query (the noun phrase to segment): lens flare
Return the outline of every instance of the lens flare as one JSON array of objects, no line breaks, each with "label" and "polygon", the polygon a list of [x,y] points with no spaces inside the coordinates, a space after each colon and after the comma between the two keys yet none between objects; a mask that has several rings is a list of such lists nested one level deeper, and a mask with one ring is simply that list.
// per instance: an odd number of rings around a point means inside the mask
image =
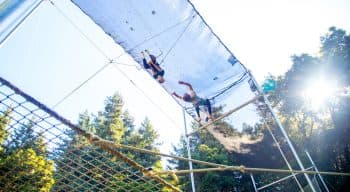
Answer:
[{"label": "lens flare", "polygon": [[307,84],[307,86],[302,93],[303,97],[306,99],[307,103],[307,107],[314,111],[316,111],[320,110],[326,106],[326,105],[334,95],[336,92],[336,83],[332,81],[327,81],[323,79],[318,79]]}]

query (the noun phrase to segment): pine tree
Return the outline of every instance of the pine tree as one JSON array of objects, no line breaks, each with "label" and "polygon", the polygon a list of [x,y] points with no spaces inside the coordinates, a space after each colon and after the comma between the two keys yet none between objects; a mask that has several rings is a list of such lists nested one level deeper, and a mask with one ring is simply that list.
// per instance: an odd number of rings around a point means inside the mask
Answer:
[{"label": "pine tree", "polygon": [[33,123],[29,123],[26,125],[14,130],[14,138],[15,140],[8,138],[7,127],[10,122],[8,117],[12,114],[8,112],[1,112],[6,115],[0,116],[0,144],[2,144],[6,139],[8,143],[6,151],[0,149],[0,191],[43,191],[41,192],[49,191],[54,183],[53,174],[54,165],[52,160],[47,160],[46,147],[44,143],[44,139],[41,134],[35,138],[33,129]]},{"label": "pine tree", "polygon": [[[142,191],[147,188],[151,188],[152,184],[137,180],[132,180],[133,176],[121,168],[114,164],[125,164],[113,156],[96,147],[89,144],[86,139],[75,134],[71,134],[72,139],[65,141],[61,148],[63,152],[57,158],[57,170],[55,178],[58,182],[54,189],[63,189],[69,191],[72,187],[76,190],[85,191],[89,191],[99,190],[108,191],[120,189],[129,190],[137,190]],[[157,150],[158,145],[156,142],[158,135],[152,126],[147,118],[136,131],[133,118],[128,111],[123,112],[123,100],[119,94],[106,98],[104,110],[97,112],[97,115],[90,115],[86,112],[80,115],[78,123],[80,127],[88,131],[112,142],[125,144],[145,148],[152,150]],[[124,150],[119,150],[143,166],[158,168],[160,167],[160,157],[142,154]],[[79,183],[86,183],[80,186]]]}]

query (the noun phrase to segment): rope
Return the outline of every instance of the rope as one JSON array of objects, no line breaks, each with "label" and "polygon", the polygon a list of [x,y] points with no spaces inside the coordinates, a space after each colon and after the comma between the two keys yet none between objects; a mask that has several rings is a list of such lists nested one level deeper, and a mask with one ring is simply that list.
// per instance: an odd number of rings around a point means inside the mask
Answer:
[{"label": "rope", "polygon": [[171,174],[187,174],[192,172],[195,173],[199,173],[217,171],[239,171],[243,173],[250,172],[261,172],[280,173],[293,173],[297,174],[301,173],[308,174],[318,174],[336,176],[350,176],[350,173],[336,172],[329,172],[323,171],[319,172],[317,171],[297,170],[276,169],[264,168],[258,168],[246,167],[242,165],[238,166],[231,166],[212,168],[197,169],[189,170],[169,170],[156,172],[156,174],[160,175]]},{"label": "rope", "polygon": [[58,120],[75,131],[80,135],[86,138],[90,143],[95,145],[108,152],[120,159],[126,162],[126,163],[142,172],[145,175],[152,178],[168,187],[174,191],[181,191],[163,179],[153,174],[149,174],[147,170],[136,162],[130,159],[116,150],[116,146],[119,144],[114,144],[113,142],[105,140],[97,136],[82,129],[78,126],[72,123],[68,120],[61,116],[57,113],[38,101],[34,98],[24,92],[6,80],[0,77],[0,82],[11,89],[17,94],[21,96],[28,101],[35,105],[39,108]]},{"label": "rope", "polygon": [[[240,166],[230,166],[192,159],[182,157],[173,155],[166,154],[155,151],[149,150],[121,144],[117,144],[99,137],[82,129],[76,125],[72,123],[32,97],[27,94],[4,79],[0,77],[0,82],[11,89],[17,94],[21,96],[29,102],[30,102],[53,117],[60,121],[65,125],[69,127],[80,135],[84,136],[89,142],[114,155],[140,171],[145,174],[145,176],[151,177],[156,180],[170,188],[178,191],[179,190],[161,178],[150,172],[132,160],[120,153],[115,149],[127,149],[141,153],[157,155],[185,161],[191,161],[194,163],[216,167],[215,168],[197,169],[193,170],[193,172],[223,171],[230,170],[235,170],[243,172],[243,173],[247,171],[252,172],[261,172],[284,173],[294,173],[315,174],[319,174],[339,176],[350,176],[350,173],[315,171],[289,170],[279,169],[257,168],[246,167],[242,165]],[[159,172],[156,174],[177,173],[179,174],[192,172],[189,170],[181,170],[177,171],[171,170],[173,171],[165,171]]]},{"label": "rope", "polygon": [[[86,80],[80,84],[74,89],[54,105],[53,108],[57,107],[58,105],[62,103],[84,85],[93,78],[105,68],[110,64],[114,64],[112,65],[125,77],[130,81],[130,83],[136,87],[152,104],[156,106],[156,108],[160,110],[166,117],[168,119],[177,127],[177,123],[158,105],[140,88],[129,78],[127,74],[122,71],[116,64],[122,64],[119,62],[114,61],[119,58],[125,54],[125,52],[121,54],[115,58],[113,59],[109,59],[109,57],[105,54],[103,50],[99,48],[97,44],[96,44],[67,16],[62,10],[58,8],[52,0],[48,0],[55,8],[59,10],[59,14],[60,12],[72,25],[72,26],[76,28],[78,32],[82,34],[97,50],[109,60],[109,62],[102,67],[96,72],[93,74]],[[148,41],[158,36],[175,27],[188,20],[193,17],[190,16],[185,19],[184,20],[177,23],[154,35],[149,38],[144,40],[137,44],[132,48],[126,51],[127,52],[129,52],[134,49]],[[125,65],[127,64],[123,63],[121,63]]]},{"label": "rope", "polygon": [[[271,129],[265,120],[264,118],[264,122],[266,123],[266,127],[268,131],[273,139],[279,151],[287,166],[289,170],[292,170],[292,167],[287,159],[287,158],[284,153],[278,141],[277,142],[277,138],[274,135]],[[297,178],[295,173],[292,173],[292,176],[295,180],[297,184],[301,191],[305,191],[304,190],[301,185],[298,179]]]}]

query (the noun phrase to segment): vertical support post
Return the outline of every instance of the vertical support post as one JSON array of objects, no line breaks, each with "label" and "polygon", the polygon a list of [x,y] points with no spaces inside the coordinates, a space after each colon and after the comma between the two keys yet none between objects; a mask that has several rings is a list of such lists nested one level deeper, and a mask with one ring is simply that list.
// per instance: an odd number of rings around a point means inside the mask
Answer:
[{"label": "vertical support post", "polygon": [[[314,168],[316,172],[320,172],[319,171],[317,167],[312,159],[310,154],[309,154],[307,150],[305,150],[305,152],[308,158],[312,164],[312,165]],[[320,179],[323,186],[327,192],[329,192],[329,190],[321,174],[317,173],[317,174],[319,178]]]},{"label": "vertical support post", "polygon": [[[191,160],[190,142],[190,140],[188,134],[186,119],[186,113],[184,109],[183,110],[183,116],[184,126],[186,138],[186,142],[188,158]],[[192,192],[193,192],[197,191],[195,189],[194,176],[193,172],[190,172],[190,176],[192,189]],[[187,162],[189,163],[189,169],[192,171],[193,170],[192,161]]]},{"label": "vertical support post", "polygon": [[[268,130],[273,139],[277,146],[277,147],[280,152],[282,157],[286,163],[289,170],[292,170],[292,168],[283,151],[282,150],[280,145],[277,140],[272,131],[268,126],[267,128]],[[295,180],[299,188],[302,192],[304,192],[304,191],[300,183],[297,178],[295,173],[291,173],[291,174]]]},{"label": "vertical support post", "polygon": [[[0,39],[0,46],[9,38],[22,23],[34,12],[44,0],[39,0],[32,5],[31,5],[30,9],[26,11],[22,17],[16,21],[14,22],[16,23],[7,30],[3,30],[6,32],[4,32],[5,34],[4,35],[0,33],[1,34]],[[3,36],[5,37],[2,37]]]},{"label": "vertical support post", "polygon": [[256,185],[256,183],[252,173],[250,173],[250,177],[252,181],[254,189],[255,192],[258,192]]},{"label": "vertical support post", "polygon": [[[291,150],[293,155],[297,161],[298,164],[302,171],[306,170],[305,169],[295,149],[282,125],[282,124],[276,114],[272,108],[272,107],[266,96],[255,79],[251,74],[249,71],[250,76],[258,90],[261,95],[263,96],[265,104],[266,104],[274,119],[282,133],[287,142],[288,145]],[[304,175],[312,191],[312,192],[316,192],[316,191],[308,174],[304,173]]]}]

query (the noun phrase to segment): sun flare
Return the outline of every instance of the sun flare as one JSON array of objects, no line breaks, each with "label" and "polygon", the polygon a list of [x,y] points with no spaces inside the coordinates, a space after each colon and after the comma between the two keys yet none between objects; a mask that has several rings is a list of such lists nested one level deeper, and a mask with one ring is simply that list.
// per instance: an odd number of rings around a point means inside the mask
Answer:
[{"label": "sun flare", "polygon": [[302,93],[303,97],[306,99],[308,107],[312,110],[316,111],[322,109],[327,103],[334,95],[336,91],[336,85],[335,83],[330,81],[326,81],[322,79],[321,79],[310,82],[306,86],[306,87]]}]

